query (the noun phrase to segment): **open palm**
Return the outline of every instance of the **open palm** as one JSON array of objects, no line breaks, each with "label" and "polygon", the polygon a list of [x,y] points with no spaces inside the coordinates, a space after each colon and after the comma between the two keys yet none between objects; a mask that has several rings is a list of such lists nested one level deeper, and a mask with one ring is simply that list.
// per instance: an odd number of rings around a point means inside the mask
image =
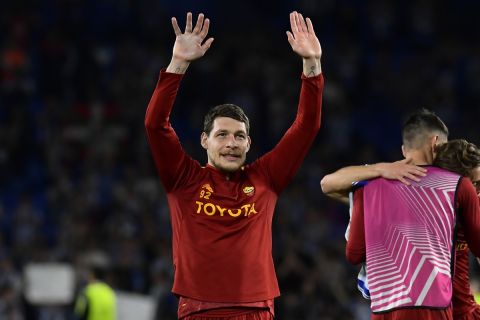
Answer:
[{"label": "open palm", "polygon": [[214,38],[210,38],[204,41],[208,33],[210,23],[209,19],[204,19],[204,14],[199,14],[195,27],[192,30],[192,14],[187,12],[187,20],[184,34],[179,27],[176,18],[172,18],[172,24],[176,37],[175,43],[173,49],[173,57],[189,62],[197,59],[203,56],[212,44]]},{"label": "open palm", "polygon": [[294,52],[295,52],[303,58],[307,59],[310,58],[320,59],[322,52],[321,46],[319,41],[315,34],[311,20],[308,17],[305,21],[302,15],[296,12],[292,12],[290,15],[290,19],[291,31],[287,31],[288,40]]}]

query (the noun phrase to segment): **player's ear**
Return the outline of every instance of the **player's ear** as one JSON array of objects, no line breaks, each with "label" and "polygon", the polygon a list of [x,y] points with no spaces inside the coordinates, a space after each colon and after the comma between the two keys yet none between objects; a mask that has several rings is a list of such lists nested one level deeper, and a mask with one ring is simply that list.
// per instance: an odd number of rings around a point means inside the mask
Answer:
[{"label": "player's ear", "polygon": [[433,150],[435,150],[436,144],[437,146],[440,142],[439,137],[438,135],[435,135],[431,137],[431,141],[430,142],[432,149]]},{"label": "player's ear", "polygon": [[250,149],[251,144],[251,140],[250,136],[247,136],[247,146],[246,151],[247,153]]},{"label": "player's ear", "polygon": [[406,150],[405,145],[402,144],[401,148],[403,157],[406,158],[407,158],[406,154]]},{"label": "player's ear", "polygon": [[432,156],[435,157],[438,144],[439,145],[443,143],[438,135],[433,135],[430,140],[430,144],[432,152]]},{"label": "player's ear", "polygon": [[208,148],[208,136],[206,132],[202,132],[200,139],[201,144],[204,149],[207,150]]}]

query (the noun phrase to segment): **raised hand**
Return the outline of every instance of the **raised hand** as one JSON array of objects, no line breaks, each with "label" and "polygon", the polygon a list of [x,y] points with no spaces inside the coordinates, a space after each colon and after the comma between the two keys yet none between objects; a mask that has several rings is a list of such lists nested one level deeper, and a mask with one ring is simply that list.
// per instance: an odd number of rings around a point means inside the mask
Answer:
[{"label": "raised hand", "polygon": [[208,33],[210,21],[208,18],[204,19],[204,14],[200,13],[198,16],[197,21],[194,28],[192,30],[192,13],[188,11],[186,22],[185,32],[183,34],[179,27],[175,17],[172,18],[172,24],[176,37],[175,43],[173,49],[172,61],[168,67],[166,72],[184,73],[186,70],[190,62],[203,56],[210,47],[214,39],[211,37],[204,41]]},{"label": "raised hand", "polygon": [[303,58],[303,72],[305,76],[310,77],[317,76],[322,72],[321,69],[320,59],[322,54],[322,50],[318,39],[315,34],[311,20],[308,18],[305,20],[302,15],[296,12],[292,12],[290,15],[290,19],[291,31],[287,31],[287,38],[294,52],[295,52]]},{"label": "raised hand", "polygon": [[308,18],[305,20],[301,14],[296,12],[290,13],[290,20],[291,32],[287,30],[287,37],[290,44],[294,52],[295,52],[303,58],[306,59],[312,58],[320,60],[322,52],[319,40],[316,36],[314,30],[311,20]]}]

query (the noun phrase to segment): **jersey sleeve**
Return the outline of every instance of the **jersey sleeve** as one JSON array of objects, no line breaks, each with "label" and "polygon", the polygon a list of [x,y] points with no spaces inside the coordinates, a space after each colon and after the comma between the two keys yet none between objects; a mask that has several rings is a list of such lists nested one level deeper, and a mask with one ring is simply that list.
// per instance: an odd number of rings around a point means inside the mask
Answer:
[{"label": "jersey sleeve", "polygon": [[170,114],[182,79],[182,75],[172,73],[168,73],[162,70],[154,92],[151,98],[146,112],[145,121],[146,134],[154,160],[157,169],[161,180],[167,192],[172,191],[182,185],[184,181],[190,177],[200,165],[185,153],[175,132],[169,120]]},{"label": "jersey sleeve", "polygon": [[88,300],[85,291],[82,291],[78,296],[75,302],[74,309],[74,320],[87,320],[88,310],[89,305],[88,304]]},{"label": "jersey sleeve", "polygon": [[476,193],[474,186],[468,178],[461,178],[458,189],[457,198],[460,216],[459,215],[460,222],[464,229],[465,237],[468,245],[473,254],[478,257],[480,256],[480,206],[479,199]]},{"label": "jersey sleeve", "polygon": [[268,177],[271,183],[273,188],[277,194],[281,192],[293,177],[299,168],[311,145],[320,127],[320,123],[324,82],[323,75],[321,74],[317,76],[308,78],[302,75],[302,84],[296,117],[293,123],[276,146],[269,152],[259,159],[258,163]]},{"label": "jersey sleeve", "polygon": [[346,257],[349,262],[353,264],[358,264],[364,262],[366,259],[365,229],[364,226],[364,188],[359,188],[354,192],[353,196],[353,200],[352,213],[350,225],[349,236],[346,247]]}]

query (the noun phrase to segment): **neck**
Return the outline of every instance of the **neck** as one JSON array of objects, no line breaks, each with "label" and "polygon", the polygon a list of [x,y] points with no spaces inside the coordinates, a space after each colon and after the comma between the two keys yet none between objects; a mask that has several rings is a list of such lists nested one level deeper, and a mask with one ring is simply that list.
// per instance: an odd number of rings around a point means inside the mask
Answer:
[{"label": "neck", "polygon": [[408,152],[405,155],[406,158],[410,158],[412,160],[412,164],[417,165],[431,165],[433,162],[433,155],[425,150],[412,150]]},{"label": "neck", "polygon": [[233,171],[227,171],[217,167],[218,166],[213,165],[212,163],[208,162],[208,165],[212,168],[219,172],[220,173],[224,176],[226,180],[230,180],[236,173],[239,170]]}]

